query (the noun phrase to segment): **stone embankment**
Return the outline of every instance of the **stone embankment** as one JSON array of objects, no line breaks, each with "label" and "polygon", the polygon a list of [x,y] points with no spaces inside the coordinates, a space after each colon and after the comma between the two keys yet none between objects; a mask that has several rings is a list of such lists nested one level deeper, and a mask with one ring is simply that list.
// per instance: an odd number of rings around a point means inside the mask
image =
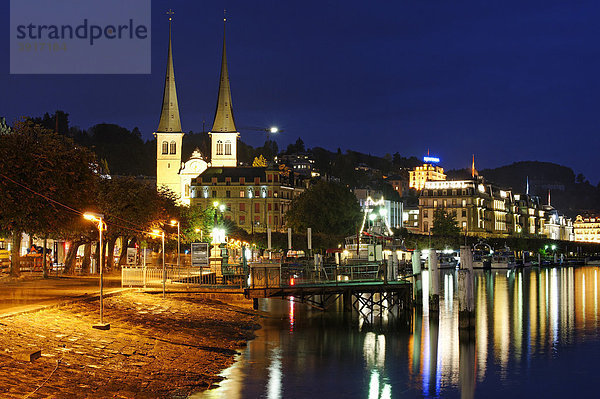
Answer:
[{"label": "stone embankment", "polygon": [[[107,398],[179,398],[208,388],[220,381],[219,373],[233,363],[237,349],[246,345],[246,341],[254,336],[253,331],[258,327],[256,314],[243,303],[229,304],[202,298],[194,294],[169,294],[165,300],[160,294],[129,292],[104,299],[104,320],[112,325],[108,332],[90,328],[99,318],[99,300],[83,301],[31,313],[0,318],[0,398]],[[22,359],[41,349],[41,357],[31,362]]]}]

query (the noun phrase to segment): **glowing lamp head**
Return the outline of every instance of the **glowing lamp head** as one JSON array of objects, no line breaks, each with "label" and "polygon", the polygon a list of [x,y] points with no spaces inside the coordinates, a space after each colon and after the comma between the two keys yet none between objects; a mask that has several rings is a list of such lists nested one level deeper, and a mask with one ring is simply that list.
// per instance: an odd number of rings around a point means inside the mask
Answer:
[{"label": "glowing lamp head", "polygon": [[372,212],[369,216],[369,218],[372,222],[373,221],[376,219],[377,215],[373,213]]},{"label": "glowing lamp head", "polygon": [[280,130],[276,127],[271,127],[270,129],[270,133],[278,133],[279,131]]},{"label": "glowing lamp head", "polygon": [[219,205],[219,202],[218,201],[214,201],[216,202],[213,202],[213,205],[216,209]]},{"label": "glowing lamp head", "polygon": [[178,224],[179,222],[176,220],[171,220],[170,223],[173,227],[174,226]]},{"label": "glowing lamp head", "polygon": [[195,232],[198,233],[200,232],[200,229],[199,228],[195,228]]},{"label": "glowing lamp head", "polygon": [[223,204],[222,203],[219,207],[219,210],[222,212],[224,212],[226,208],[227,207]]},{"label": "glowing lamp head", "polygon": [[92,221],[100,221],[105,216],[102,214],[100,214],[92,212],[87,212],[83,214],[84,219]]}]

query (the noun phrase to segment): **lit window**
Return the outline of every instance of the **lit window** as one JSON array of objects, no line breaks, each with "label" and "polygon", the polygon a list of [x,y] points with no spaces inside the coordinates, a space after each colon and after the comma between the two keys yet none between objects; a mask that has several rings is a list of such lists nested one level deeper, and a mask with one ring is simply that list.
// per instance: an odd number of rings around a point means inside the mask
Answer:
[{"label": "lit window", "polygon": [[171,141],[170,146],[170,154],[176,154],[176,143],[175,141]]},{"label": "lit window", "polygon": [[223,155],[223,142],[220,140],[218,140],[216,144],[216,155]]},{"label": "lit window", "polygon": [[163,155],[168,154],[168,143],[167,141],[163,141],[162,144],[162,153]]},{"label": "lit window", "polygon": [[226,142],[225,140],[225,155],[230,155],[232,154],[231,141],[227,140]]}]

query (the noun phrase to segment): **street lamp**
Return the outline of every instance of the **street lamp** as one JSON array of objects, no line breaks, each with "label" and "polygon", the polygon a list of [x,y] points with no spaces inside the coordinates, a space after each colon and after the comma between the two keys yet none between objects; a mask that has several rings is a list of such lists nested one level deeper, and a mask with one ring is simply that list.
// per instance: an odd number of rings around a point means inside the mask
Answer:
[{"label": "street lamp", "polygon": [[103,320],[103,251],[103,245],[102,241],[103,233],[102,233],[105,228],[105,224],[103,220],[104,216],[103,214],[95,213],[91,212],[87,212],[83,214],[84,219],[98,223],[97,227],[99,231],[99,246],[100,250],[99,257],[100,268],[99,266],[100,276],[100,323],[92,326],[94,328],[102,330],[110,330],[110,323],[104,323]]},{"label": "street lamp", "polygon": [[165,257],[165,245],[164,236],[164,232],[165,231],[156,229],[152,231],[151,235],[156,238],[157,237],[161,236],[162,240],[162,258],[163,278],[163,298],[165,298],[166,284],[166,278]]},{"label": "street lamp", "polygon": [[177,261],[178,273],[179,275],[180,263],[180,222],[177,220],[171,220],[170,224],[173,226],[177,225]]}]

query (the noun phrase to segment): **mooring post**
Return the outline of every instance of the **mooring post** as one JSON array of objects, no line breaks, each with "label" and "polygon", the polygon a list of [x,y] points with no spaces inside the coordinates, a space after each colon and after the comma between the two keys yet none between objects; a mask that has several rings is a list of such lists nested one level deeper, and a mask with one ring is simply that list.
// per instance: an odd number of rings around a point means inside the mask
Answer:
[{"label": "mooring post", "polygon": [[553,260],[554,265],[556,265],[558,262],[557,255],[558,254],[554,253]]},{"label": "mooring post", "polygon": [[438,262],[438,259],[436,251],[430,248],[429,257],[429,279],[430,283],[429,298],[429,312],[439,312],[439,303],[440,281]]},{"label": "mooring post", "polygon": [[538,253],[538,267],[542,266],[541,265],[541,255],[542,254]]},{"label": "mooring post", "polygon": [[392,266],[392,279],[395,281],[399,280],[398,279],[398,273],[399,263],[398,256],[397,252],[393,252],[392,257],[392,261],[393,265]]},{"label": "mooring post", "polygon": [[470,248],[467,246],[461,246],[460,252],[461,256],[461,268],[458,272],[458,288],[459,310],[459,329],[475,329],[475,313],[474,292],[473,273],[472,254]]},{"label": "mooring post", "polygon": [[422,295],[421,262],[420,251],[416,248],[412,255],[412,260],[413,282],[413,300],[416,305],[422,305]]}]

